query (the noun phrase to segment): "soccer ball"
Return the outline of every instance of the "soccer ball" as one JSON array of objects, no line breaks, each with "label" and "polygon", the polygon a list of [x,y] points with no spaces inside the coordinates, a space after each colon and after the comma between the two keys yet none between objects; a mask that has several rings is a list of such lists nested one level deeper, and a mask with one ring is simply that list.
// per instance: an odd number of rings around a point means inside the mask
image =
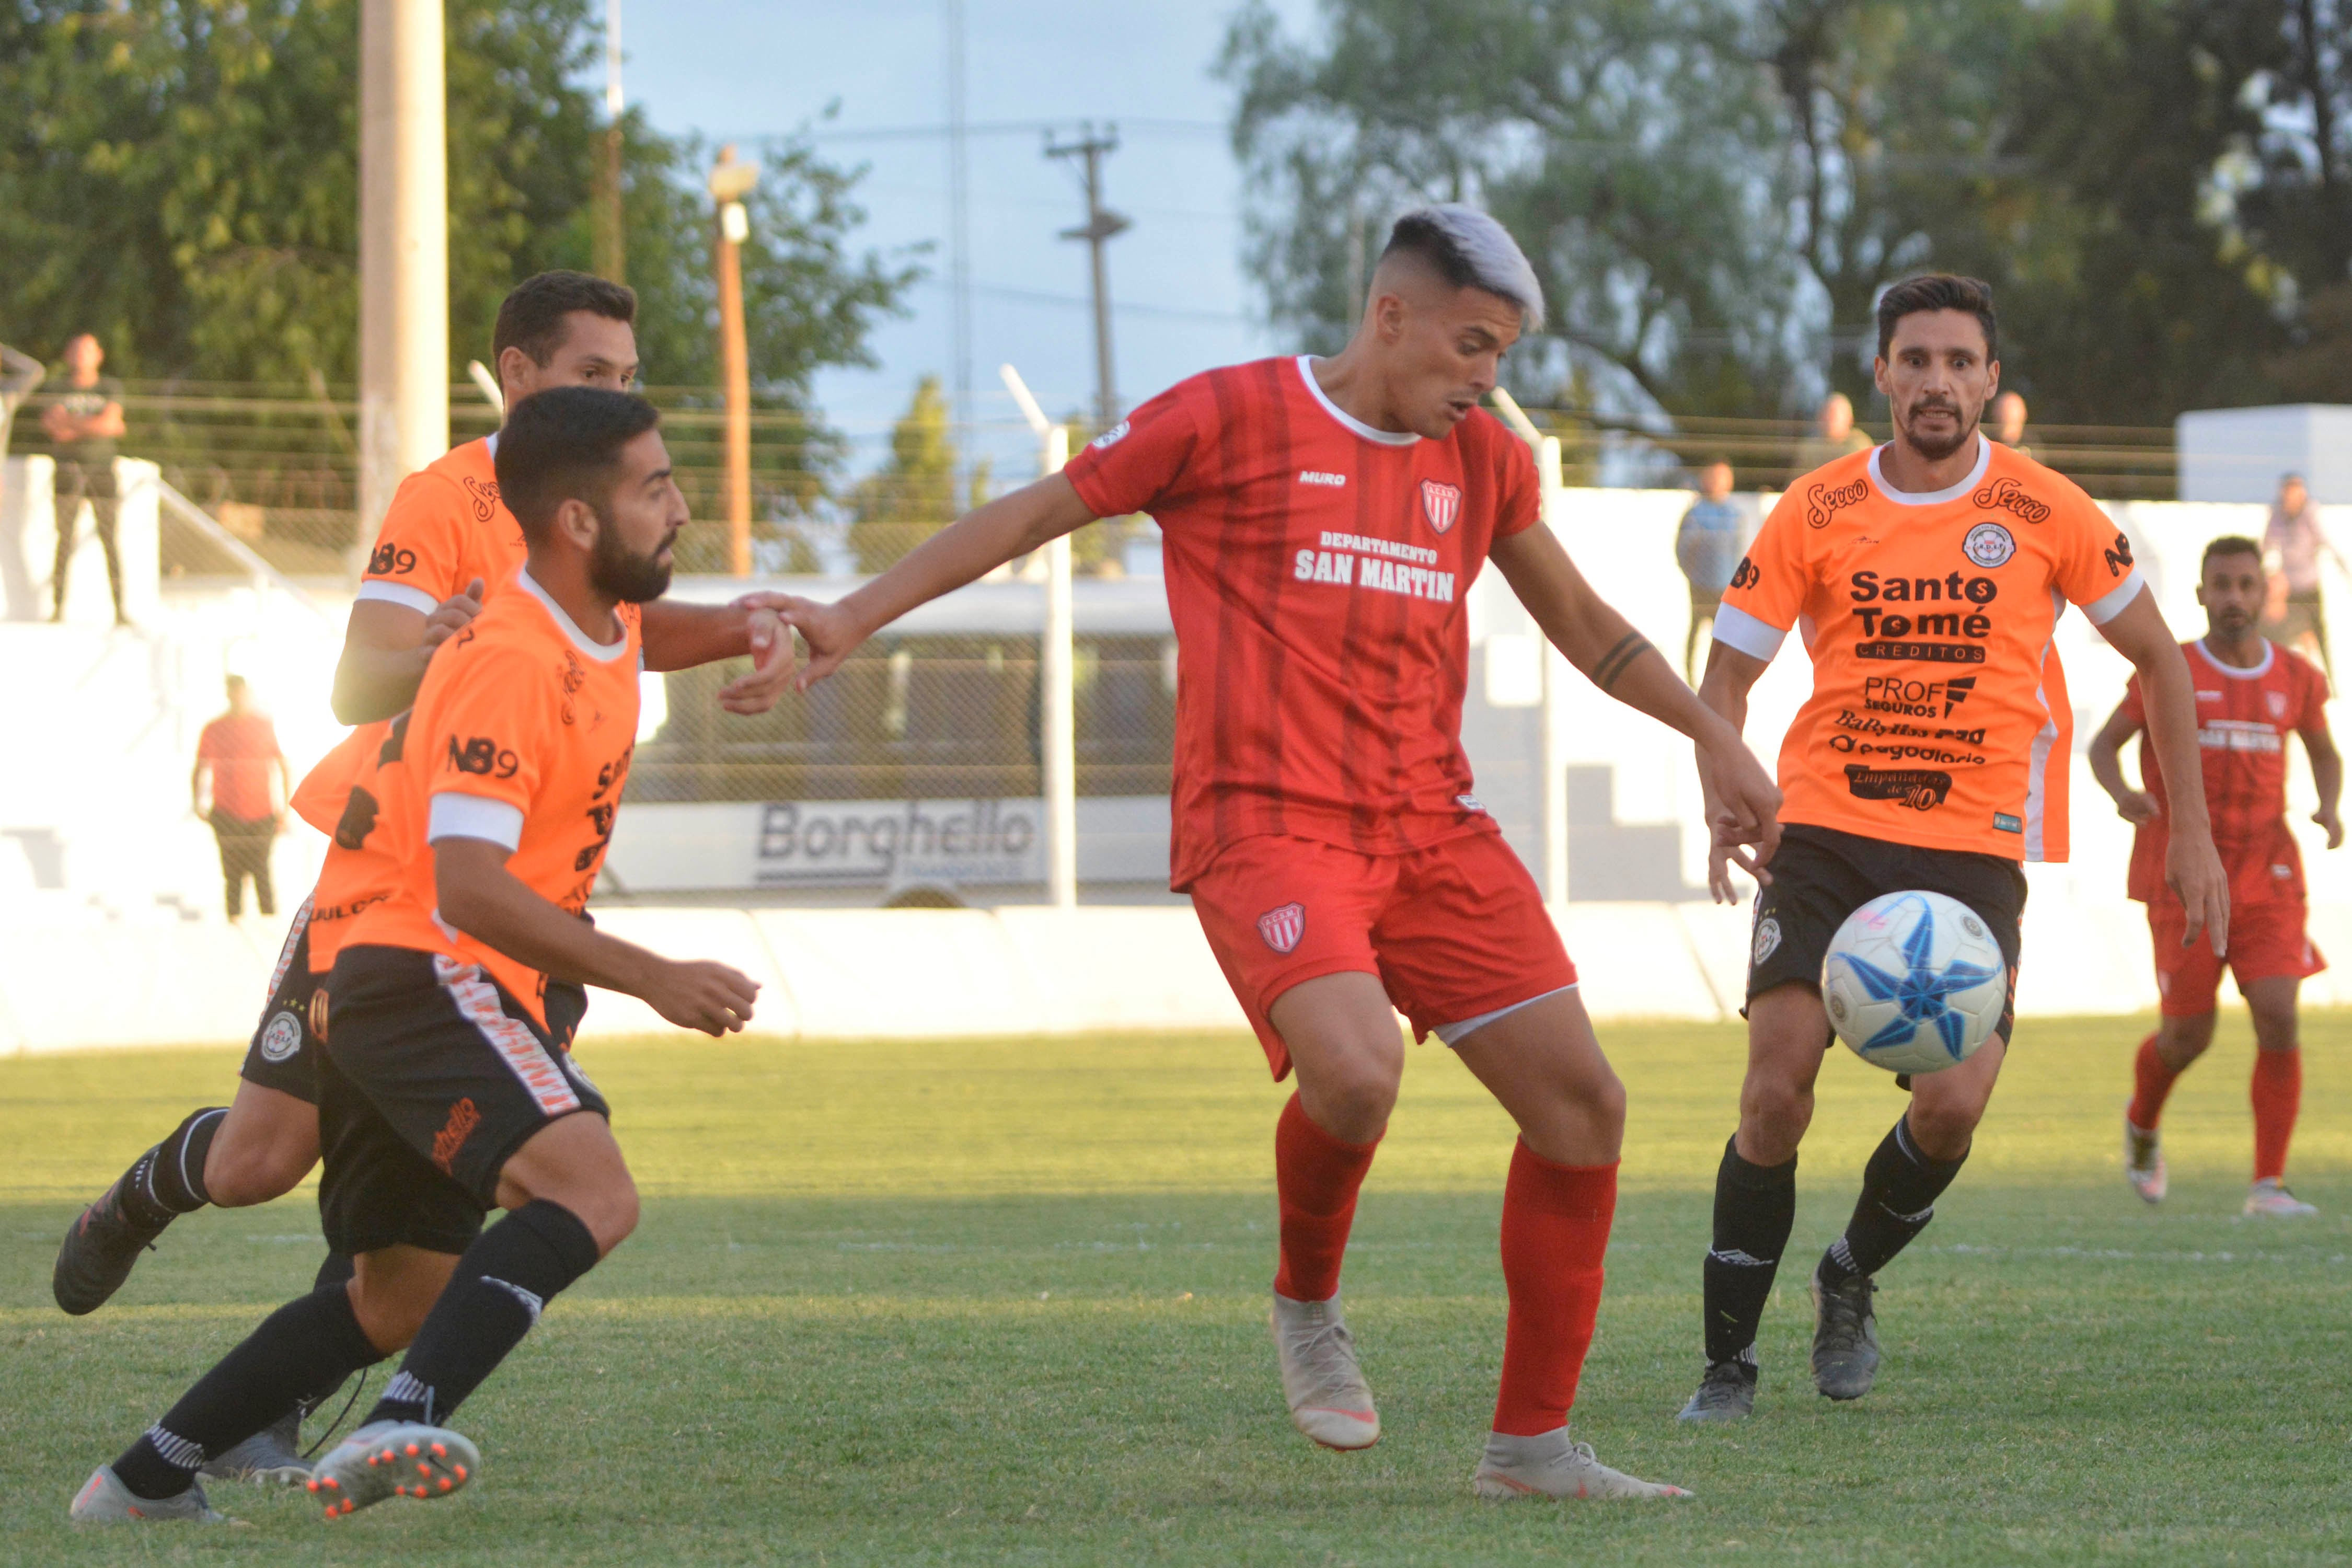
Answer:
[{"label": "soccer ball", "polygon": [[1931,890],[1906,890],[1877,897],[1851,914],[1833,936],[1825,957],[1821,984],[1825,1006],[1837,1037],[1864,1059],[1888,1071],[1913,1075],[1937,1071],[1966,1060],[1994,1032],[2007,1004],[2008,973],[2003,955],[1984,921],[1962,902]]}]

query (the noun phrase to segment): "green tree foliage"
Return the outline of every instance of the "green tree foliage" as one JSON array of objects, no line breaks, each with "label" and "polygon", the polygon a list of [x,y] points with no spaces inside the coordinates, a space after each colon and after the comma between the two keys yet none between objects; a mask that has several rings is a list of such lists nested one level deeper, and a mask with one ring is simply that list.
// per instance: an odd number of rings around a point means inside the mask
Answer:
[{"label": "green tree foliage", "polygon": [[957,479],[958,452],[950,434],[948,405],[938,375],[925,375],[919,381],[908,408],[892,428],[889,458],[852,488],[846,499],[851,517],[847,538],[858,572],[870,574],[885,570],[967,509],[985,500],[989,470],[984,463],[973,474],[959,506]]},{"label": "green tree foliage", "polygon": [[1321,350],[1345,336],[1387,218],[1413,201],[1465,197],[1487,205],[1527,243],[1554,304],[1553,345],[1532,345],[1517,374],[1538,395],[1556,395],[1581,372],[1598,396],[1675,414],[1793,414],[1825,384],[1866,392],[1873,300],[1886,281],[1931,266],[1974,271],[1993,281],[2004,310],[2006,372],[2047,422],[2158,424],[2185,407],[2284,397],[2352,398],[2352,0],[1470,0],[1438,7],[1400,0],[1325,0],[1312,42],[1287,37],[1260,0],[1233,24],[1222,69],[1242,89],[1234,138],[1254,177],[1250,259],[1277,321]]}]

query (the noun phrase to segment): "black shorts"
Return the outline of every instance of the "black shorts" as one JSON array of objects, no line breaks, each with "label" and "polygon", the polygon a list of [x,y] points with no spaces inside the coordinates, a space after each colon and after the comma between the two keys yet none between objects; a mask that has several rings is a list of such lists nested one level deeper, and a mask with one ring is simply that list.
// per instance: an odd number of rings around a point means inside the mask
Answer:
[{"label": "black shorts", "polygon": [[311,973],[309,943],[311,900],[308,896],[295,913],[269,984],[268,997],[239,1075],[256,1085],[291,1095],[315,1106],[320,1099],[319,1065],[323,1058],[322,1035],[327,1022],[327,997],[321,984],[326,977]]},{"label": "black shorts", "polygon": [[[320,1079],[320,1131],[324,1166],[319,1200],[326,1238],[338,1251],[357,1254],[400,1243],[453,1254],[465,1250],[493,1205],[503,1164],[526,1140],[554,1121],[583,1110],[609,1116],[606,1102],[572,1060],[566,1044],[533,1021],[522,1005],[479,967],[407,949],[357,944],[341,950],[328,986],[333,1001]],[[563,1005],[562,1039],[578,1022],[577,988],[550,986],[550,1002]]]},{"label": "black shorts", "polygon": [[1757,893],[1747,997],[1752,999],[1783,984],[1799,981],[1817,993],[1829,943],[1847,917],[1870,900],[1890,892],[1920,889],[1948,895],[1975,911],[1990,931],[2010,969],[2010,997],[1996,1032],[2006,1041],[2012,1029],[2015,978],[2021,952],[2021,922],[2028,888],[2021,865],[1993,855],[1905,845],[1811,825],[1790,825],[1769,868],[1774,879]]}]

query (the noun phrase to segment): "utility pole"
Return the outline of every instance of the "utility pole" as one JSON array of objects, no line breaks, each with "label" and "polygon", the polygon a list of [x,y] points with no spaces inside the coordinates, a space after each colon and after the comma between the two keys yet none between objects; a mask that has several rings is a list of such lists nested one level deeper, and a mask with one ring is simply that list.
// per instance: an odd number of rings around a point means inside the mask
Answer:
[{"label": "utility pole", "polygon": [[1119,147],[1116,125],[1109,125],[1097,136],[1091,121],[1081,123],[1078,141],[1062,144],[1048,132],[1047,157],[1081,159],[1088,219],[1083,226],[1061,231],[1062,238],[1086,241],[1090,245],[1097,353],[1098,429],[1109,429],[1120,416],[1115,385],[1109,296],[1104,247],[1108,240],[1131,226],[1130,219],[1102,205],[1102,158]]},{"label": "utility pole", "polygon": [[362,560],[400,480],[441,455],[448,447],[449,338],[445,48],[442,0],[362,0],[361,17],[361,342],[359,517],[353,555]]},{"label": "utility pole", "polygon": [[716,256],[720,321],[719,329],[726,405],[726,447],[730,574],[740,577],[751,575],[750,388],[739,248],[749,234],[748,213],[742,200],[756,184],[760,171],[757,163],[738,163],[733,144],[723,145],[709,177],[709,187],[717,204]]},{"label": "utility pole", "polygon": [[622,121],[625,108],[622,72],[622,0],[607,0],[604,44],[606,74],[605,106],[608,121],[596,240],[596,269],[600,275],[614,282],[625,281],[625,228],[623,207],[624,138]]},{"label": "utility pole", "polygon": [[962,0],[945,0],[950,170],[950,288],[951,307],[953,419],[963,437],[959,443],[959,480],[965,479],[970,471],[970,431],[974,416],[972,379],[964,13]]}]

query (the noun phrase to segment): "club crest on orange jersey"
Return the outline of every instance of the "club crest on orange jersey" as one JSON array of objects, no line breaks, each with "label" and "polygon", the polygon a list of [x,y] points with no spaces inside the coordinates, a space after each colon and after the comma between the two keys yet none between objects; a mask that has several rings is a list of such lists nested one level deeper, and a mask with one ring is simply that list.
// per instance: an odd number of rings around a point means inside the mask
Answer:
[{"label": "club crest on orange jersey", "polygon": [[1430,479],[1423,479],[1420,484],[1421,498],[1427,521],[1438,534],[1443,535],[1449,531],[1459,515],[1463,493],[1461,487]]},{"label": "club crest on orange jersey", "polygon": [[1263,939],[1274,952],[1286,954],[1295,949],[1303,936],[1305,919],[1303,906],[1296,900],[1261,915],[1255,923]]}]

